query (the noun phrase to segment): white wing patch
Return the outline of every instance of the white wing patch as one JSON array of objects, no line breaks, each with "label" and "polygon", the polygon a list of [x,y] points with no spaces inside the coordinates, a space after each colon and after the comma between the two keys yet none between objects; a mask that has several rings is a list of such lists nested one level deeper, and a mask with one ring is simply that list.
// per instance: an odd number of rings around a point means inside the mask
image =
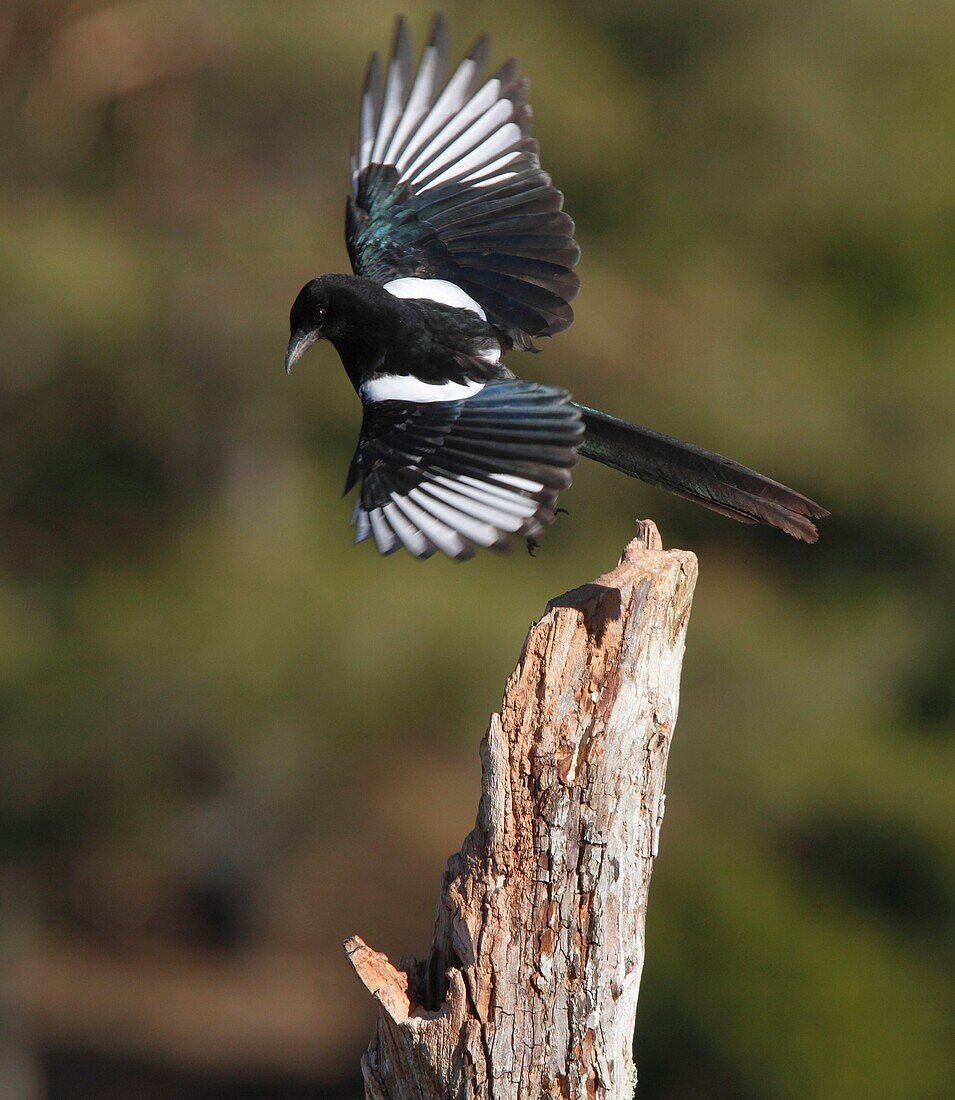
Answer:
[{"label": "white wing patch", "polygon": [[409,375],[387,375],[383,374],[368,380],[361,385],[360,395],[363,402],[372,402],[392,400],[415,402],[431,402],[460,400],[474,395],[484,388],[485,382],[472,380],[462,383],[450,381],[432,384]]},{"label": "white wing patch", "polygon": [[486,321],[486,313],[480,305],[462,289],[450,281],[439,279],[427,279],[412,277],[403,277],[384,284],[384,289],[396,297],[404,299],[427,299],[441,304],[470,310]]}]

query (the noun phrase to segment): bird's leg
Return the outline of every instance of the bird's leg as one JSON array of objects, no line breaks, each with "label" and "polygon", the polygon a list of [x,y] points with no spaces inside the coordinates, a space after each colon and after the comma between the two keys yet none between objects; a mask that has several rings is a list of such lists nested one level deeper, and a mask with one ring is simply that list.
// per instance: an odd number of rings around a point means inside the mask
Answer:
[{"label": "bird's leg", "polygon": [[[540,548],[540,543],[535,537],[526,537],[527,553],[534,558],[535,554],[535,551]],[[569,511],[566,508],[560,507],[555,510],[555,515],[561,514],[570,515]]]}]

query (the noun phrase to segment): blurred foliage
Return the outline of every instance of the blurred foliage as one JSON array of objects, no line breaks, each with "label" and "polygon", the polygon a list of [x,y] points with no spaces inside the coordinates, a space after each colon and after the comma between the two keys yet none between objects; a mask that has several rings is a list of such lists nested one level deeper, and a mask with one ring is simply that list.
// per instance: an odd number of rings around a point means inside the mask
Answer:
[{"label": "blurred foliage", "polygon": [[[347,147],[366,53],[387,44],[393,11],[387,3],[8,0],[0,13],[0,244],[3,355],[0,362],[0,824],[4,865],[34,884],[39,927],[75,932],[80,889],[70,876],[92,851],[120,851],[145,865],[167,861],[170,831],[197,810],[218,875],[253,884],[260,937],[318,936],[307,915],[283,922],[281,898],[307,895],[331,940],[401,910],[375,944],[396,954],[425,947],[440,861],[471,824],[479,736],[529,624],[549,598],[612,565],[637,516],[653,514],[669,543],[694,548],[701,560],[638,1026],[642,1097],[938,1097],[955,1094],[955,570],[955,312],[955,26],[946,0],[910,6],[883,0],[611,0],[447,5],[457,49],[486,27],[531,77],[542,156],[579,224],[582,288],[575,327],[519,368],[567,385],[585,401],[728,453],[809,493],[833,510],[816,548],[732,524],[599,469],[581,469],[539,556],[421,564],[352,545],[340,489],[359,421],[354,396],[329,346],[314,351],[290,380],[281,373],[288,305],[309,276],[347,267],[341,232]],[[396,805],[365,797],[367,776],[402,779]],[[419,41],[430,9],[406,4]],[[367,1031],[367,1007],[356,990],[350,1010]],[[356,1065],[358,1042],[328,1072]]]}]

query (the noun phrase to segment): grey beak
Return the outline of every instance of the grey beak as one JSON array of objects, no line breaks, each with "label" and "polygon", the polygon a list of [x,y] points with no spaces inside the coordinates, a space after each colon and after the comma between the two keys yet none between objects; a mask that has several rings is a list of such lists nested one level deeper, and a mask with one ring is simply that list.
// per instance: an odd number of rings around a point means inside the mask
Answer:
[{"label": "grey beak", "polygon": [[317,332],[311,332],[303,335],[293,335],[289,342],[285,360],[285,370],[288,375],[292,368],[312,345],[319,339]]}]

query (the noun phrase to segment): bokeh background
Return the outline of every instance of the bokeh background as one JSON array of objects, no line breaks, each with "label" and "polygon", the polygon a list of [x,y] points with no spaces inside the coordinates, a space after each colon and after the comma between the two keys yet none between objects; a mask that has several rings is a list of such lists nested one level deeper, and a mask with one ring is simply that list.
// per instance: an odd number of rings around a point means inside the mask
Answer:
[{"label": "bokeh background", "polygon": [[[955,25],[949,0],[625,0],[447,3],[456,52],[490,28],[498,61],[516,52],[530,77],[543,156],[580,227],[582,285],[575,326],[520,369],[569,386],[585,401],[730,454],[803,490],[833,509],[817,547],[728,522],[599,468],[583,466],[540,555],[422,564],[353,546],[340,490],[358,426],[357,404],[330,346],[319,347],[288,380],[281,371],[290,301],[309,276],[347,266],[341,230],[347,151],[366,54],[389,43],[392,3],[6,0],[0,9],[0,896],[0,1095],[9,1099],[359,1097],[358,1059],[373,1026],[373,1007],[341,958],[340,939],[355,931],[392,956],[426,952],[442,865],[472,825],[478,790],[478,743],[529,625],[550,597],[612,566],[637,517],[653,515],[669,544],[692,548],[701,561],[653,900],[636,1042],[643,1098],[937,1098],[955,1095],[955,313]],[[418,43],[431,5],[405,2]]]}]

